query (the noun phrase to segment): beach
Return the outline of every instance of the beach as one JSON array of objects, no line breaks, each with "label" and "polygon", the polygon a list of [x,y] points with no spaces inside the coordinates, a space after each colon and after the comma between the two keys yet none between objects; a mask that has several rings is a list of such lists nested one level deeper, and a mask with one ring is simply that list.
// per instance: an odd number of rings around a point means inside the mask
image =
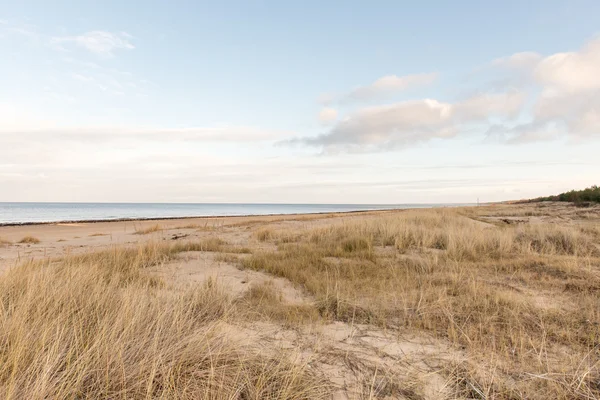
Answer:
[{"label": "beach", "polygon": [[[4,308],[0,340],[11,338],[9,350],[0,356],[3,365],[14,365],[10,376],[0,367],[0,394],[26,398],[36,393],[55,398],[79,392],[104,399],[125,392],[128,398],[147,398],[147,386],[169,398],[226,398],[244,390],[244,398],[337,399],[433,399],[492,398],[592,398],[598,394],[600,322],[600,206],[576,207],[572,203],[542,203],[476,207],[372,211],[339,213],[44,224],[0,227],[0,279]],[[45,365],[57,375],[47,375],[37,366]]]},{"label": "beach", "polygon": [[[61,256],[77,253],[100,250],[116,246],[133,246],[149,241],[192,240],[214,236],[216,232],[220,233],[219,237],[242,244],[251,239],[247,227],[259,225],[300,227],[307,224],[317,226],[325,224],[334,219],[341,221],[392,212],[401,212],[401,210],[365,211],[330,213],[255,216],[191,217],[148,219],[132,219],[113,221],[72,221],[41,223],[29,223],[0,226],[0,238],[5,243],[0,249],[0,271],[25,260]],[[18,243],[24,238],[29,236],[38,239],[40,243]],[[146,230],[153,230],[152,232],[142,233]]]}]

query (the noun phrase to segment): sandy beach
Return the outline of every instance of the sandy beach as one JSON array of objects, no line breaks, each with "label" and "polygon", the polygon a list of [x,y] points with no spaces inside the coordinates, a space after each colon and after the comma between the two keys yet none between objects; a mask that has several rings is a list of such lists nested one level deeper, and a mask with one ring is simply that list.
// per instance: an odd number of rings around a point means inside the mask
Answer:
[{"label": "sandy beach", "polygon": [[[188,390],[195,399],[217,384],[220,395],[245,388],[257,398],[332,399],[432,399],[479,398],[509,398],[516,393],[523,398],[595,398],[598,380],[600,321],[597,305],[600,300],[600,206],[576,207],[569,203],[534,203],[480,207],[384,211],[327,214],[48,224],[0,227],[0,287],[19,311],[2,314],[8,331],[47,332],[34,338],[20,335],[5,357],[17,363],[22,379],[28,378],[47,355],[49,345],[85,346],[77,357],[90,383],[73,382],[72,386],[94,394],[127,390],[131,398],[145,398],[137,383],[147,381],[150,358],[163,375],[187,380],[167,390],[171,397]],[[215,360],[208,364],[200,356],[208,351],[204,346],[220,346]],[[20,360],[18,348],[41,348],[30,355],[37,361]],[[196,379],[212,369],[214,362],[222,363],[221,375]],[[191,354],[178,343],[202,340]],[[99,376],[93,371],[98,363],[114,363]],[[128,382],[121,382],[118,371],[124,368],[132,372]],[[81,328],[90,336],[87,343],[76,345]],[[172,365],[182,362],[190,367],[184,371]],[[88,320],[95,313],[105,316],[100,320]],[[113,354],[125,354],[120,362],[113,360]],[[38,310],[56,310],[31,317]],[[47,393],[58,393],[50,385]]]},{"label": "sandy beach", "polygon": [[0,207],[0,400],[600,400],[600,1],[316,2],[270,1],[25,1],[5,1],[0,8]]},{"label": "sandy beach", "polygon": [[[0,248],[0,272],[25,260],[60,256],[102,249],[112,246],[126,245],[131,246],[148,241],[191,240],[213,236],[216,231],[226,240],[245,245],[251,238],[248,227],[264,224],[275,227],[295,227],[318,226],[325,224],[335,219],[341,221],[364,217],[404,211],[404,210],[366,211],[331,213],[257,216],[203,217],[193,218],[153,219],[97,222],[92,221],[50,223],[32,223],[20,225],[0,226],[0,239],[6,243]],[[40,243],[18,243],[27,235],[38,239]],[[140,234],[145,230],[151,230],[158,227],[157,231]]]}]

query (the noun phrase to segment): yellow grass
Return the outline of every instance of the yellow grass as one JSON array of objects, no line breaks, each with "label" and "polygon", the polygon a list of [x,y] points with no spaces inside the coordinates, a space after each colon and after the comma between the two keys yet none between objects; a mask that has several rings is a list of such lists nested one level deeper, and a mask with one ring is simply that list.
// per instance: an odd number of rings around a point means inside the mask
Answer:
[{"label": "yellow grass", "polygon": [[328,384],[311,372],[307,365],[292,363],[285,354],[271,355],[260,354],[228,340],[223,325],[233,314],[232,299],[212,281],[183,290],[166,290],[158,280],[144,273],[144,268],[160,261],[174,249],[164,246],[150,245],[136,249],[117,249],[69,258],[53,263],[31,262],[0,277],[0,399],[64,399],[75,398],[98,399],[197,399],[201,398],[220,399],[325,399],[328,392]]},{"label": "yellow grass", "polygon": [[36,244],[40,243],[40,240],[38,238],[31,236],[24,236],[19,242],[19,243],[24,244]]},{"label": "yellow grass", "polygon": [[0,246],[8,246],[12,244],[12,242],[1,237],[0,238]]},{"label": "yellow grass", "polygon": [[[412,335],[448,345],[435,360],[435,373],[443,376],[447,395],[434,397],[424,395],[432,371],[403,376],[391,367],[413,362],[383,355],[375,368],[351,338],[344,339],[344,347],[334,349],[311,347],[321,364],[336,352],[352,370],[367,371],[370,378],[362,384],[360,399],[408,398],[541,399],[599,399],[600,391],[600,209],[591,207],[584,218],[575,208],[531,205],[373,213],[311,225],[313,218],[299,218],[295,229],[278,227],[279,218],[250,219],[245,227],[238,222],[239,233],[253,228],[247,247],[212,236],[199,240],[141,244],[138,248],[115,248],[55,260],[31,261],[0,276],[0,399],[38,398],[145,399],[330,399],[333,391],[328,375],[314,363],[300,361],[278,347],[266,352],[232,338],[231,324],[240,321],[275,324],[304,335],[316,323],[368,327],[400,337]],[[233,264],[288,280],[311,301],[297,304],[287,303],[281,289],[270,281],[253,284],[237,297],[213,280],[176,287],[149,272],[189,251],[208,253],[201,259]],[[524,220],[517,223],[498,222],[495,218],[512,215]],[[426,368],[423,360],[413,371]],[[441,356],[450,351],[455,357]]]},{"label": "yellow grass", "polygon": [[143,235],[158,232],[162,230],[162,227],[158,224],[156,224],[148,227],[137,229],[134,234]]},{"label": "yellow grass", "polygon": [[192,223],[190,223],[186,224],[175,227],[174,229],[194,229],[199,232],[205,232],[216,231],[220,229],[221,225],[219,221],[214,221],[210,223],[207,221],[202,224]]},{"label": "yellow grass", "polygon": [[[319,312],[326,319],[379,325],[388,329],[425,331],[449,340],[467,350],[472,356],[468,364],[449,369],[449,376],[461,370],[461,377],[455,380],[458,391],[463,393],[468,385],[484,388],[484,398],[596,398],[600,395],[600,306],[600,248],[595,229],[553,224],[495,226],[470,219],[453,210],[407,211],[383,218],[374,218],[305,231],[301,240],[296,243],[279,243],[277,251],[259,252],[242,262],[246,268],[264,271],[288,279],[316,297]],[[484,383],[486,367],[496,370],[492,381]],[[272,231],[268,236],[261,235],[265,240],[278,235]]]},{"label": "yellow grass", "polygon": [[320,319],[317,309],[309,305],[294,305],[286,304],[280,291],[273,285],[272,281],[267,281],[260,284],[256,284],[251,287],[238,302],[243,306],[244,314],[246,318],[255,319],[265,318],[283,323],[287,326],[295,326],[312,322]]},{"label": "yellow grass", "polygon": [[276,230],[267,226],[266,228],[261,228],[254,232],[254,237],[258,240],[262,242],[272,240],[278,243],[288,243],[297,241],[300,237],[297,231],[288,230]]},{"label": "yellow grass", "polygon": [[269,228],[262,228],[255,232],[255,237],[260,241],[266,241],[273,238],[274,233],[273,229]]}]

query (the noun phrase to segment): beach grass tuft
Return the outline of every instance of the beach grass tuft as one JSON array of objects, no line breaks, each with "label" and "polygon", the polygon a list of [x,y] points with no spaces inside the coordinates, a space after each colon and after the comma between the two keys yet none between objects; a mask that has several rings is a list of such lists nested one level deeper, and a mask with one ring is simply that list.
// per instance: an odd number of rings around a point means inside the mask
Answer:
[{"label": "beach grass tuft", "polygon": [[135,234],[140,235],[144,235],[152,233],[160,232],[163,228],[159,224],[155,224],[150,226],[138,229],[135,232]]},{"label": "beach grass tuft", "polygon": [[39,244],[41,241],[37,238],[29,235],[24,237],[17,243],[26,244]]}]

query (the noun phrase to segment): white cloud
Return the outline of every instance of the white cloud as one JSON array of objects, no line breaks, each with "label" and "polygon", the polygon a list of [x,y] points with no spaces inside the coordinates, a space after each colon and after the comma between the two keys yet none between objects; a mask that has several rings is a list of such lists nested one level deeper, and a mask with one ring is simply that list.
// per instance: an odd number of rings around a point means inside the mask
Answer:
[{"label": "white cloud", "polygon": [[[500,92],[484,93],[453,103],[432,99],[415,100],[360,109],[338,123],[329,131],[315,137],[297,138],[289,142],[334,149],[362,151],[390,149],[400,146],[408,146],[433,139],[449,138],[468,131],[479,131],[483,137],[511,144],[561,139],[580,140],[600,135],[600,38],[588,42],[581,50],[553,54],[545,57],[535,52],[521,52],[492,61],[492,66],[508,72],[512,77],[504,80],[504,88]],[[390,76],[381,78],[370,85],[360,87],[343,96],[338,97],[338,101],[373,99],[383,94],[406,89],[413,85],[431,83],[435,78],[435,74],[420,74],[402,77]],[[520,82],[521,91],[514,89],[511,83]]]},{"label": "white cloud", "polygon": [[342,97],[340,101],[365,101],[378,98],[393,93],[406,90],[411,87],[431,84],[437,77],[437,73],[423,73],[403,76],[399,77],[395,75],[390,75],[379,78],[376,81],[369,85],[358,87]]},{"label": "white cloud", "polygon": [[427,85],[433,83],[437,78],[437,73],[422,73],[403,76],[389,75],[381,77],[372,83],[368,85],[358,87],[345,94],[337,95],[330,93],[321,94],[318,99],[319,103],[327,105],[336,102],[343,103],[362,102],[384,98],[395,93],[403,91],[413,87]]},{"label": "white cloud", "polygon": [[530,69],[536,65],[541,60],[542,56],[535,52],[520,52],[507,57],[503,57],[495,60],[492,63],[493,66],[509,68],[514,69]]},{"label": "white cloud", "polygon": [[467,122],[474,120],[486,119],[492,116],[497,116],[513,118],[519,113],[524,103],[525,97],[525,93],[515,90],[504,93],[485,93],[471,97],[454,105],[453,112],[457,118]]},{"label": "white cloud", "polygon": [[136,48],[131,42],[132,36],[125,32],[114,33],[105,31],[91,31],[81,35],[56,37],[51,38],[51,43],[52,43],[60,47],[66,44],[72,44],[84,48],[93,53],[104,56],[112,56],[115,50],[130,50]]},{"label": "white cloud", "polygon": [[290,142],[330,148],[374,150],[391,149],[401,146],[407,146],[437,138],[444,139],[456,136],[466,124],[487,122],[490,117],[497,116],[504,118],[513,118],[524,102],[523,93],[512,91],[507,93],[478,95],[453,104],[430,99],[401,102],[389,105],[363,108],[338,123],[328,132],[316,137],[295,139]]},{"label": "white cloud", "polygon": [[[521,63],[522,69],[529,74],[529,85],[539,92],[529,113],[531,118],[530,122],[507,129],[504,136],[508,138],[507,143],[518,143],[567,137],[573,141],[600,135],[600,39],[594,39],[577,51],[557,53],[546,57],[532,56],[522,56],[530,53],[518,53],[502,60],[510,61],[528,59],[527,63]],[[501,128],[495,127],[496,132]]]},{"label": "white cloud", "polygon": [[325,125],[329,124],[333,122],[337,119],[338,115],[338,111],[332,108],[326,107],[319,112],[318,118],[321,123]]},{"label": "white cloud", "polygon": [[535,79],[547,90],[554,90],[564,92],[576,92],[600,89],[600,39],[596,39],[591,41],[578,52],[572,52],[558,53],[542,59],[537,65],[534,70]]}]

